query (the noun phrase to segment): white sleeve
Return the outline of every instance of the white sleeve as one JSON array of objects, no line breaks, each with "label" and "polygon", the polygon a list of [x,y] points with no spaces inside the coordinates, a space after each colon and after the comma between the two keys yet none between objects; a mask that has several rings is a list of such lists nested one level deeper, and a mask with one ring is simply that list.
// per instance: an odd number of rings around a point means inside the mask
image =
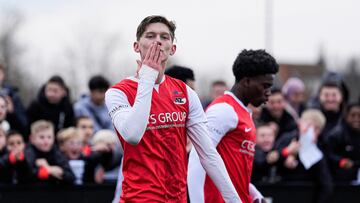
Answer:
[{"label": "white sleeve", "polygon": [[206,112],[207,121],[207,125],[210,135],[210,137],[216,147],[218,144],[226,133],[236,128],[238,122],[238,118],[232,106],[226,103],[219,103],[209,107]]},{"label": "white sleeve", "polygon": [[[209,132],[210,139],[212,140],[214,146],[216,146],[227,132],[235,128],[238,122],[237,116],[233,109],[229,104],[224,103],[220,103],[209,107],[206,113],[207,119],[207,128]],[[192,148],[189,155],[188,172],[188,179],[189,197],[191,202],[204,203],[204,187],[206,174],[204,169],[202,166],[197,152]]]},{"label": "white sleeve", "polygon": [[[205,123],[197,123],[188,128],[187,134],[191,140],[193,145],[199,156],[201,164],[216,186],[222,195],[226,203],[235,202],[237,203],[241,201],[234,187],[228,174],[224,163],[210,139],[208,133]],[[200,191],[203,190],[203,186]]]},{"label": "white sleeve", "polygon": [[155,82],[158,75],[158,71],[143,64],[139,72],[139,78],[137,91],[135,99],[133,106],[129,104],[127,97],[123,92],[117,89],[112,88],[107,91],[105,97],[105,102],[109,112],[109,114],[116,129],[119,132],[126,142],[135,145],[139,143],[145,131],[147,125],[150,112],[152,93]]},{"label": "white sleeve", "polygon": [[253,201],[258,199],[260,200],[264,198],[263,196],[257,189],[254,185],[250,183],[249,186],[249,192],[251,197]]},{"label": "white sleeve", "polygon": [[197,123],[201,123],[206,122],[206,117],[203,110],[200,100],[195,91],[188,86],[186,86],[188,95],[189,103],[189,112],[188,119],[187,124],[186,122],[187,127],[191,126]]}]

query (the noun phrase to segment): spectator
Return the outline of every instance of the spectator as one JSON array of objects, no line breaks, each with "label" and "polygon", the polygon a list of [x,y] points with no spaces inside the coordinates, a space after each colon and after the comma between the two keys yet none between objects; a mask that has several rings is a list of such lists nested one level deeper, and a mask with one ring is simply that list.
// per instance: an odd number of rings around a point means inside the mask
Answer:
[{"label": "spectator", "polygon": [[315,193],[313,202],[322,203],[328,202],[332,192],[333,188],[332,178],[325,157],[323,156],[315,163],[307,169],[299,158],[299,150],[306,150],[298,141],[301,136],[304,136],[308,132],[312,133],[310,135],[313,142],[317,144],[317,148],[319,148],[318,143],[318,138],[326,122],[323,114],[319,110],[309,109],[304,111],[299,121],[299,129],[285,134],[278,140],[275,146],[277,150],[281,152],[281,159],[285,161],[279,165],[279,173],[283,181],[311,181],[315,183]]},{"label": "spectator", "polygon": [[338,181],[346,181],[348,182],[356,179],[358,172],[360,168],[360,103],[354,103],[347,106],[346,114],[343,122],[334,129],[329,135],[329,157],[334,178]]},{"label": "spectator", "polygon": [[0,95],[0,128],[5,131],[5,133],[9,131],[10,129],[10,125],[8,121],[6,120],[7,114],[7,101],[5,97],[5,96]]},{"label": "spectator", "polygon": [[106,151],[111,153],[112,154],[112,158],[111,162],[108,163],[110,164],[104,164],[98,167],[95,173],[95,182],[98,183],[109,182],[114,183],[117,179],[121,162],[122,154],[123,153],[122,148],[118,139],[116,135],[113,131],[107,130],[101,130],[96,133],[92,139],[93,149],[99,150],[100,149],[105,149],[102,151]]},{"label": "spectator", "polygon": [[178,79],[182,81],[194,90],[195,90],[195,79],[193,71],[189,68],[181,66],[175,65],[174,65],[165,70],[165,74],[176,79]]},{"label": "spectator", "polygon": [[0,129],[0,156],[4,155],[6,152],[6,135],[5,131],[1,128]]},{"label": "spectator", "polygon": [[27,110],[28,119],[30,124],[36,121],[41,120],[47,120],[52,122],[54,126],[55,133],[59,131],[60,129],[72,126],[74,125],[74,114],[71,102],[70,101],[68,88],[63,80],[60,76],[52,76],[46,83],[43,87],[39,90],[37,99],[33,100]]},{"label": "spectator", "polygon": [[225,81],[219,80],[215,80],[211,85],[210,94],[210,98],[204,100],[202,103],[203,108],[206,109],[209,104],[216,98],[219,96],[223,95],[225,91],[229,90],[229,89]]},{"label": "spectator", "polygon": [[18,94],[18,90],[17,88],[5,83],[6,77],[5,71],[3,66],[0,63],[0,94],[4,96],[6,99],[8,108],[6,109],[8,110],[6,119],[9,123],[12,129],[15,130],[19,131],[23,135],[28,132],[27,131],[27,118],[25,109],[23,103],[20,98]]},{"label": "spectator", "polygon": [[297,120],[305,109],[306,108],[305,101],[305,86],[302,80],[298,78],[294,77],[288,79],[285,83],[282,88],[282,94],[283,94],[286,101],[286,105],[285,107],[288,112]]},{"label": "spectator", "polygon": [[91,118],[86,116],[80,116],[82,117],[78,117],[76,121],[76,127],[84,136],[84,145],[82,151],[82,153],[86,156],[90,155],[91,153],[91,139],[93,138],[94,132],[94,127],[93,122]]},{"label": "spectator", "polygon": [[274,149],[275,143],[276,133],[276,129],[273,128],[272,125],[266,124],[261,125],[257,126],[256,137],[256,142],[254,160],[253,166],[252,181],[260,181],[273,183],[279,180],[279,176],[277,176],[277,166],[279,159],[279,152]]},{"label": "spectator", "polygon": [[95,171],[96,167],[100,164],[107,166],[111,164],[112,158],[112,152],[110,148],[106,146],[102,147],[95,146],[91,152],[87,155],[82,154],[82,149],[84,145],[84,134],[81,133],[79,129],[72,127],[63,130],[58,133],[57,138],[59,144],[60,150],[67,158],[69,160],[69,164],[72,170],[76,177],[75,183],[80,185],[84,183],[94,183]]},{"label": "spectator", "polygon": [[55,142],[54,127],[51,122],[43,120],[38,120],[31,125],[30,144],[26,147],[25,152],[26,159],[31,169],[31,178],[32,182],[38,183],[53,184],[74,184],[75,177],[70,167],[66,158],[53,143]]},{"label": "spectator", "polygon": [[74,106],[75,116],[77,118],[82,116],[86,116],[90,117],[93,121],[94,127],[94,131],[96,132],[102,129],[114,130],[111,119],[108,114],[106,106],[104,102],[105,94],[106,91],[109,87],[109,83],[103,76],[97,75],[92,77],[89,81],[88,86],[90,90],[90,95],[84,95],[80,100],[76,102]]},{"label": "spectator", "polygon": [[24,137],[19,133],[15,131],[10,131],[7,136],[7,153],[0,158],[0,181],[10,184],[25,183],[29,179],[30,173],[30,169],[25,159],[24,151],[25,147]]},{"label": "spectator", "polygon": [[278,133],[276,139],[276,140],[280,138],[284,133],[293,131],[293,130],[297,129],[297,125],[295,120],[291,115],[285,108],[285,101],[284,97],[281,92],[280,89],[274,88],[271,93],[265,106],[262,110],[260,118],[261,121],[266,123],[271,122],[273,122],[277,124],[278,128]]}]

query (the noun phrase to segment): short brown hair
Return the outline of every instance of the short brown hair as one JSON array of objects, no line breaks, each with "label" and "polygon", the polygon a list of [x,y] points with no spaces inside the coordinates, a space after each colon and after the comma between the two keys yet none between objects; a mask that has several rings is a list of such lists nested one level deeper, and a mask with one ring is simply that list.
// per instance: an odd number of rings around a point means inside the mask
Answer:
[{"label": "short brown hair", "polygon": [[51,122],[44,120],[39,120],[31,124],[31,134],[36,134],[41,131],[49,129],[53,131],[51,132],[54,132],[54,126]]},{"label": "short brown hair", "polygon": [[137,40],[139,40],[145,31],[148,25],[154,23],[162,23],[166,25],[169,29],[172,41],[174,41],[175,35],[176,26],[174,22],[172,21],[167,20],[165,17],[157,15],[152,15],[143,19],[139,25],[138,24],[136,35]]}]

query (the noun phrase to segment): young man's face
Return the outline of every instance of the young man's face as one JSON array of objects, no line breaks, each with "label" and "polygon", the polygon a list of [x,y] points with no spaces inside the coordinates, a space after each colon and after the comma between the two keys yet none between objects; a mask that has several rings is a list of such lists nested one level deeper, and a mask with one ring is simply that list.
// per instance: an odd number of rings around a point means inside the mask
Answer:
[{"label": "young man's face", "polygon": [[25,148],[25,143],[23,139],[22,135],[18,134],[14,135],[13,135],[8,138],[7,143],[7,147],[8,151],[15,152],[19,152],[24,150]]},{"label": "young man's face", "polygon": [[141,57],[141,59],[144,59],[148,50],[149,50],[151,44],[157,41],[160,45],[161,55],[161,60],[163,63],[167,61],[169,56],[174,54],[176,50],[176,45],[173,44],[173,40],[172,40],[169,28],[164,24],[162,23],[153,23],[148,25],[145,31],[137,42],[134,43],[134,48],[135,52],[140,53]]},{"label": "young man's face", "polygon": [[249,79],[248,90],[248,94],[247,94],[249,102],[250,103],[254,106],[257,107],[267,102],[269,95],[270,97],[271,92],[271,88],[273,84],[274,79],[274,75],[270,74],[265,74],[267,75],[262,75],[254,77],[250,77]]},{"label": "young man's face", "polygon": [[106,90],[104,89],[95,89],[90,92],[91,101],[95,104],[98,105],[102,105],[104,102],[105,98],[105,94]]},{"label": "young man's face", "polygon": [[45,89],[45,95],[49,102],[49,103],[54,104],[55,104],[59,103],[62,99],[62,98],[66,96],[66,92],[63,87],[56,83],[52,82],[46,84]]},{"label": "young man's face", "polygon": [[277,118],[281,118],[282,115],[284,111],[285,105],[285,103],[283,95],[279,92],[278,92],[269,96],[268,101],[266,105],[268,110],[273,117]]},{"label": "young man's face", "polygon": [[340,109],[340,105],[342,101],[342,95],[340,89],[337,87],[330,87],[324,86],[326,87],[322,87],[319,95],[319,99],[322,106],[326,111],[332,111],[336,112]]},{"label": "young man's face", "polygon": [[44,129],[46,130],[42,130],[36,133],[31,135],[31,143],[40,151],[45,152],[49,152],[53,146],[54,142],[54,133],[52,129]]},{"label": "young man's face", "polygon": [[351,126],[351,128],[355,129],[356,131],[360,131],[360,106],[355,106],[351,108],[347,114],[346,119],[347,123]]},{"label": "young man's face", "polygon": [[89,118],[84,118],[79,120],[76,127],[80,130],[81,134],[82,132],[85,138],[85,142],[88,143],[91,138],[92,137],[94,132],[94,128],[92,120]]},{"label": "young man's face", "polygon": [[83,141],[82,137],[74,137],[67,140],[63,143],[61,144],[60,148],[61,150],[66,156],[69,160],[75,160],[80,158],[84,144],[84,139]]}]

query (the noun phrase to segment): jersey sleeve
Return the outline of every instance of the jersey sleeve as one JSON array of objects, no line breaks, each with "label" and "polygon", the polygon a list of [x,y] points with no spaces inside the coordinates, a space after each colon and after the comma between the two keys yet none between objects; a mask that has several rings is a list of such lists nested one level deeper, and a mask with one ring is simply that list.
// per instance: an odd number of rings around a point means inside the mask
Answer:
[{"label": "jersey sleeve", "polygon": [[139,75],[138,87],[135,99],[133,106],[131,106],[129,102],[125,93],[118,89],[112,88],[107,91],[105,95],[105,102],[109,112],[109,114],[116,129],[124,139],[127,142],[135,145],[139,143],[145,131],[147,125],[150,112],[152,93],[155,82],[158,75],[158,71],[147,66],[143,66],[140,70]]},{"label": "jersey sleeve", "polygon": [[[187,128],[187,133],[199,157],[200,162],[202,166],[213,181],[227,203],[230,202],[241,202],[241,201],[233,185],[225,167],[224,163],[210,139],[208,133],[205,123],[197,123]],[[192,190],[200,193],[204,190],[203,186],[197,190]],[[197,181],[197,178],[193,177],[192,182]],[[202,179],[199,184],[203,183]],[[189,167],[191,167],[190,164],[189,162]]]},{"label": "jersey sleeve", "polygon": [[219,145],[218,144],[226,133],[236,128],[238,122],[238,118],[237,115],[234,110],[233,107],[226,103],[218,103],[209,107],[206,112],[207,121],[207,125],[209,132],[210,137],[215,146]]},{"label": "jersey sleeve", "polygon": [[195,91],[188,86],[186,86],[188,95],[189,103],[189,113],[187,123],[187,127],[189,127],[197,123],[202,123],[206,122],[206,117],[204,113],[203,108],[199,99]]}]

